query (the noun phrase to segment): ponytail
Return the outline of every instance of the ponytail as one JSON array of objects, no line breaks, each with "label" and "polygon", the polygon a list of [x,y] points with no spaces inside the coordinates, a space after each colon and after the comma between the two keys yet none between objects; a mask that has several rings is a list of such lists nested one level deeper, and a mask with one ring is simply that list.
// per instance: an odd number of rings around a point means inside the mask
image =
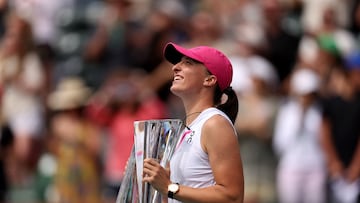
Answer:
[{"label": "ponytail", "polygon": [[[233,124],[234,124],[235,121],[238,113],[238,99],[236,94],[234,90],[230,87],[227,88],[222,92],[218,86],[217,87],[215,91],[214,102],[215,104],[219,104],[217,106],[217,108],[222,111],[229,117]],[[226,103],[221,103],[221,101],[223,93],[227,95],[227,100],[224,102]]]}]

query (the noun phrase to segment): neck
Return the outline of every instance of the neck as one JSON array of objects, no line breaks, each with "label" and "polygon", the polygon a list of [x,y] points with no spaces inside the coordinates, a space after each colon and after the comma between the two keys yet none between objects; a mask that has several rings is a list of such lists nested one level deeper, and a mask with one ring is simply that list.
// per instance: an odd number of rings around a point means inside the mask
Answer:
[{"label": "neck", "polygon": [[198,116],[199,115],[203,112],[201,111],[197,112],[195,112],[188,114],[184,117],[183,122],[185,126],[185,127],[189,129],[188,125],[190,125]]},{"label": "neck", "polygon": [[194,111],[205,107],[205,108],[209,107],[214,106],[213,100],[214,94],[214,90],[211,88],[204,88],[198,91],[194,91],[190,93],[180,96],[180,97],[184,104],[185,110]]},{"label": "neck", "polygon": [[185,115],[184,123],[187,125],[191,124],[197,117],[198,115],[206,109],[207,109],[214,106],[210,104],[196,103],[192,105],[189,105],[191,104],[185,105],[185,111],[186,117]]},{"label": "neck", "polygon": [[182,94],[176,95],[179,96],[183,103],[185,112],[185,115],[189,115],[192,114],[189,118],[185,117],[184,121],[186,125],[189,124],[195,120],[196,118],[200,113],[196,114],[193,112],[201,112],[208,108],[212,107],[214,106],[213,99],[213,94],[208,93],[210,90],[203,90],[195,93],[185,94],[187,95]]}]

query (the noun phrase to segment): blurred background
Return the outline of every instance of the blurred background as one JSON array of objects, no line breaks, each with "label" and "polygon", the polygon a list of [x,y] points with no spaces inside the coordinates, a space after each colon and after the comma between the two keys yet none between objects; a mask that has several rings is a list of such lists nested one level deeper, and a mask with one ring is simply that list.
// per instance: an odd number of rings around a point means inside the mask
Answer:
[{"label": "blurred background", "polygon": [[212,46],[221,50],[230,58],[234,70],[232,86],[239,98],[239,113],[235,125],[238,135],[245,176],[245,203],[359,203],[360,177],[360,5],[359,0],[172,0],[0,0],[0,195],[0,203],[111,203],[115,201],[133,142],[133,122],[137,120],[171,118],[184,118],[181,102],[169,92],[172,77],[171,64],[163,60],[162,52],[165,44],[170,41],[189,47],[200,45]]}]

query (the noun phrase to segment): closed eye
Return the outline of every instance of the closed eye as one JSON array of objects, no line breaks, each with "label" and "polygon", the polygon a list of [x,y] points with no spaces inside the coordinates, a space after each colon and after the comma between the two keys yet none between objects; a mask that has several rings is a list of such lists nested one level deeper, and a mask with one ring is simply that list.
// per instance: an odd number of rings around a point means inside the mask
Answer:
[{"label": "closed eye", "polygon": [[188,57],[184,56],[182,60],[183,63],[190,65],[195,65],[201,63]]}]

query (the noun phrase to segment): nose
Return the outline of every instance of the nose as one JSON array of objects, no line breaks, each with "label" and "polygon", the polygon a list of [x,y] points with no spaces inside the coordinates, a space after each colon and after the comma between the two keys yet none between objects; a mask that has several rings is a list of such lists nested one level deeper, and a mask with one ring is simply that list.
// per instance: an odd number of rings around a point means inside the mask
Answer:
[{"label": "nose", "polygon": [[176,72],[180,71],[180,63],[182,62],[177,62],[179,63],[174,64],[172,68],[172,71]]}]

